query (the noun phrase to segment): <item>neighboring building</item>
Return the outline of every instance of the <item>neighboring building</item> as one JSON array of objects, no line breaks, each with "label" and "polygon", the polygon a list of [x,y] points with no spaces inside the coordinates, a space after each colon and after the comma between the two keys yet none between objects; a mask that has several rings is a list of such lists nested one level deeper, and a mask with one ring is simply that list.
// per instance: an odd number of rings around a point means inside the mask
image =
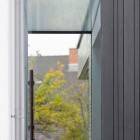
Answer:
[{"label": "neighboring building", "polygon": [[33,56],[29,57],[29,66],[32,62],[31,63],[33,57],[34,61],[34,67],[33,65],[34,74],[36,78],[37,78],[39,74],[44,75],[51,70],[49,69],[52,68],[57,69],[58,65],[56,64],[59,62],[63,64],[64,64],[64,68],[63,71],[65,75],[65,79],[66,79],[68,85],[70,85],[75,82],[81,82],[81,80],[78,80],[78,50],[76,49],[70,49],[69,51],[69,55],[55,56]]}]

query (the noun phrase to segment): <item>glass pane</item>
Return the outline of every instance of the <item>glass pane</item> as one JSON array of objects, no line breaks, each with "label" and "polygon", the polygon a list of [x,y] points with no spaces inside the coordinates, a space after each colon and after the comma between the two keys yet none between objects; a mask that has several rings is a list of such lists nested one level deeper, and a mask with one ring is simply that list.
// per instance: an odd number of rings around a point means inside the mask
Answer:
[{"label": "glass pane", "polygon": [[28,0],[27,8],[28,30],[31,31],[91,31],[91,21],[90,12],[89,12],[91,7],[90,6],[90,0]]},{"label": "glass pane", "polygon": [[[90,60],[88,52],[86,57],[84,62],[83,60],[83,65],[86,65],[86,70],[79,70],[79,65],[81,61],[80,49],[84,49],[83,46],[90,52],[91,44],[91,35],[87,34],[83,36],[84,41],[79,41],[81,35],[77,34],[28,34],[28,63],[29,69],[34,69],[34,78],[35,82],[34,91],[34,105],[35,135],[35,140],[89,140],[89,129],[91,125],[91,121],[90,108],[89,109],[90,103],[90,80],[89,76],[91,67],[89,66],[90,62],[86,63],[86,60]],[[78,73],[83,71],[79,77]],[[80,45],[78,49],[78,44]],[[84,67],[80,67],[82,69]]]}]

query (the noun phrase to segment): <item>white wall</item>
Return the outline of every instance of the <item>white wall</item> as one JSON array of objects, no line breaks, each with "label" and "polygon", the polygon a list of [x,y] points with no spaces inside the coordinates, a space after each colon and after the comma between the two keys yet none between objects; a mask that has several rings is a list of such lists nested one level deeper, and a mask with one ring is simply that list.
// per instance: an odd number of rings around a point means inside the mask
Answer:
[{"label": "white wall", "polygon": [[27,42],[26,40],[27,34],[25,27],[25,19],[24,4],[24,0],[0,0],[0,140],[25,140],[25,107],[26,81],[25,70],[27,69],[26,64],[25,57]]},{"label": "white wall", "polygon": [[10,74],[9,63],[10,65],[9,56],[10,52],[9,49],[10,45],[9,34],[9,24],[10,19],[9,14],[9,1],[7,0],[0,0],[0,140],[10,140],[10,87],[9,78]]}]

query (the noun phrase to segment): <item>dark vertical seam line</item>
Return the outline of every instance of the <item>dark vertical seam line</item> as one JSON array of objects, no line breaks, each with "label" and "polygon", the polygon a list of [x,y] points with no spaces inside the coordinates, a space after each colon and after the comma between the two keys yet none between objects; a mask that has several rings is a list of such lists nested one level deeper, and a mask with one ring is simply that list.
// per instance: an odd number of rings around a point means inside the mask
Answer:
[{"label": "dark vertical seam line", "polygon": [[[101,49],[100,49],[100,63],[101,63],[101,67],[100,68],[101,68],[100,74],[101,74],[100,80],[101,80],[100,84],[101,83],[101,91],[100,92],[101,92],[101,97],[100,97],[100,100],[101,100],[101,140],[102,140],[102,131],[104,131],[102,130],[102,122],[104,122],[102,121],[102,117],[103,115],[102,114],[104,114],[102,113],[102,105],[103,103],[102,103],[102,58],[103,58],[103,55],[102,54],[103,54],[103,39],[102,39],[102,34],[103,32],[102,32],[102,16],[101,16],[101,37],[100,37],[100,40],[101,40]],[[102,15],[102,7],[101,7],[101,11],[100,12],[101,12],[101,15]],[[101,3],[102,4],[102,3]],[[102,6],[102,5],[101,6]]]},{"label": "dark vertical seam line", "polygon": [[90,117],[91,125],[91,139],[93,139],[93,94],[92,83],[93,85],[92,80],[92,75],[93,77],[92,68],[93,68],[92,63],[92,52],[93,54],[92,49],[92,32],[91,34],[91,63],[90,61],[91,69],[90,67],[91,71],[91,82],[90,80],[91,84],[90,82],[91,88],[90,86],[91,90],[91,96],[90,94],[91,98],[90,96],[91,100],[90,98],[91,107],[90,112],[91,110],[91,119]]},{"label": "dark vertical seam line", "polygon": [[[139,45],[138,43],[139,47],[139,140],[140,138],[140,16],[139,18],[139,27],[138,25],[139,29],[139,43],[138,41]],[[139,4],[139,11],[138,9],[139,12],[139,16],[140,14],[140,1]]]},{"label": "dark vertical seam line", "polygon": [[114,56],[115,58],[114,53],[115,55],[114,51],[115,41],[114,43],[114,38],[115,34],[114,36],[115,32],[114,33],[115,27],[114,29],[115,25],[114,27],[115,22],[114,24],[115,16],[115,11],[114,13],[115,8],[114,4],[114,0],[113,1],[113,140],[114,140],[114,65],[115,67],[114,59],[115,61]]},{"label": "dark vertical seam line", "polygon": [[135,8],[135,0],[134,1],[134,39],[133,37],[134,41],[134,140],[135,140],[135,28],[136,30],[135,25],[135,11],[136,13]]},{"label": "dark vertical seam line", "polygon": [[102,104],[103,106],[102,99],[102,71],[103,65],[102,67],[103,61],[102,63],[103,53],[103,22],[102,17],[103,19],[102,14],[103,16],[102,10],[103,12],[103,8],[102,4],[103,6],[103,1],[101,1],[101,12],[100,10],[101,14],[101,38],[100,36],[101,42],[101,48],[100,52],[101,58],[100,56],[101,69],[101,73],[100,71],[101,77],[100,76],[101,82],[101,92],[100,90],[101,94],[101,140],[102,140],[102,136],[103,138],[102,134],[103,132],[102,128],[103,124],[102,126],[103,123],[103,119],[102,121],[103,116],[102,109],[103,111],[102,107],[103,109]]},{"label": "dark vertical seam line", "polygon": [[124,140],[124,0],[123,1],[123,140]]},{"label": "dark vertical seam line", "polygon": [[119,140],[119,91],[118,88],[119,90],[118,84],[119,72],[118,74],[119,70],[118,65],[119,67],[118,61],[118,57],[119,59],[118,54],[118,40],[119,42],[118,37],[118,0],[117,1],[117,115],[118,113],[117,119],[118,123],[117,121],[118,126],[118,130],[117,128],[118,134],[117,132],[118,136],[117,135],[118,139]]},{"label": "dark vertical seam line", "polygon": [[[139,47],[139,140],[140,138],[140,16],[139,18],[139,27],[138,25],[139,29],[139,43],[138,41],[139,45],[138,43]],[[139,12],[139,16],[140,14],[140,1],[139,4],[139,11],[138,9]]]}]

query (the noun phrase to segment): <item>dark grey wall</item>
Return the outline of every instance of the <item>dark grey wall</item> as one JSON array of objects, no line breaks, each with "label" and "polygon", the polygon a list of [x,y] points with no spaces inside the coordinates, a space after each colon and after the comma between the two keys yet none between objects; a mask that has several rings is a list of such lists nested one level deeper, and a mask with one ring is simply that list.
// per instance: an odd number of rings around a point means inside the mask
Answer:
[{"label": "dark grey wall", "polygon": [[99,32],[94,44],[92,47],[92,65],[91,69],[92,68],[91,72],[92,78],[91,77],[92,81],[92,140],[101,140],[101,47],[102,49],[101,42],[101,33]]},{"label": "dark grey wall", "polygon": [[101,10],[102,42],[102,65],[101,76],[102,86],[101,90],[102,98],[102,140],[140,140],[139,134],[140,130],[139,127],[139,98],[140,100],[139,91],[139,75],[140,71],[139,66],[139,35],[139,7],[140,5],[139,0],[101,0]]},{"label": "dark grey wall", "polygon": [[101,46],[101,32],[100,34],[101,26],[101,1],[99,0],[95,0],[93,1],[92,2],[93,7],[92,10],[92,35],[91,43],[92,45],[91,50],[92,54],[91,55],[91,85],[92,83],[91,90],[91,117],[92,115],[91,124],[91,139],[94,140],[101,140]]}]

